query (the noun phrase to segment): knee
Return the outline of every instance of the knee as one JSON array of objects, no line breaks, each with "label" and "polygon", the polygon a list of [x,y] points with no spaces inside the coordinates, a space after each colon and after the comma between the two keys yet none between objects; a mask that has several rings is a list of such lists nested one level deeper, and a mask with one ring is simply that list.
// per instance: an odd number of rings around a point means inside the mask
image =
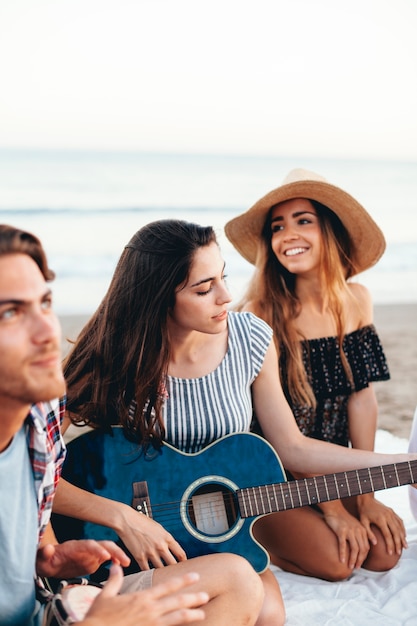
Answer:
[{"label": "knee", "polygon": [[353,574],[353,570],[347,566],[343,566],[341,563],[340,566],[328,571],[323,573],[323,575],[318,577],[329,582],[341,582],[346,580]]},{"label": "knee", "polygon": [[269,597],[269,599],[265,598],[264,602],[257,621],[256,622],[255,626],[284,626],[286,619],[285,609],[282,602],[275,601]]},{"label": "knee", "polygon": [[250,563],[245,558],[235,554],[224,554],[222,566],[223,566],[226,578],[234,587],[237,583],[240,589],[246,589],[251,593],[253,592],[259,598],[259,602],[263,602],[263,586],[259,576]]},{"label": "knee", "polygon": [[[390,555],[386,553],[381,553],[377,554],[370,554],[361,566],[368,571],[383,572],[388,571],[397,565],[400,558],[399,554]],[[330,582],[340,582],[346,580],[352,575],[353,571],[352,569],[342,563],[338,562],[339,563],[328,564],[329,567],[318,576]]]},{"label": "knee", "polygon": [[283,626],[286,620],[285,609],[280,587],[277,580],[270,569],[260,575],[263,585],[265,593],[261,611],[255,626]]},{"label": "knee", "polygon": [[347,563],[343,563],[338,559],[331,559],[325,561],[320,567],[313,575],[318,578],[331,582],[341,582],[348,579],[352,575],[353,571]]},{"label": "knee", "polygon": [[401,555],[395,553],[391,555],[387,553],[384,545],[384,549],[371,549],[369,554],[367,558],[363,564],[363,568],[372,571],[378,572],[382,572],[389,571],[397,565]]},{"label": "knee", "polygon": [[[260,577],[246,559],[238,555],[232,554],[221,554],[222,559],[221,568],[224,584],[223,591],[236,596],[240,607],[246,611],[248,615],[248,621],[241,623],[254,624],[256,619],[260,612],[264,601],[264,588]],[[241,601],[244,597],[244,602]]]},{"label": "knee", "polygon": [[[352,575],[353,571],[347,563],[343,563],[338,559],[326,559],[316,571],[312,573],[314,576],[330,582],[341,582],[347,579]],[[385,549],[371,549],[367,557],[362,565],[363,568],[371,571],[380,572],[388,571],[397,565],[400,558],[398,554],[389,555]]]}]

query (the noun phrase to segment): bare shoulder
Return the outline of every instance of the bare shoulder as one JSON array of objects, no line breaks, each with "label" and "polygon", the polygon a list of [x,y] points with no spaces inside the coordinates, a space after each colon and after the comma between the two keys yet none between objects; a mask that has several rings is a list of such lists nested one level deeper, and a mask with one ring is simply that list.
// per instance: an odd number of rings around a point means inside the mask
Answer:
[{"label": "bare shoulder", "polygon": [[254,300],[250,300],[243,305],[241,310],[246,312],[250,312],[256,314],[254,315],[260,316],[261,310],[261,308],[258,303]]},{"label": "bare shoulder", "polygon": [[358,317],[358,327],[364,326],[373,323],[373,304],[371,295],[367,287],[359,283],[348,283],[350,293],[353,296],[356,303],[354,309],[355,307]]}]

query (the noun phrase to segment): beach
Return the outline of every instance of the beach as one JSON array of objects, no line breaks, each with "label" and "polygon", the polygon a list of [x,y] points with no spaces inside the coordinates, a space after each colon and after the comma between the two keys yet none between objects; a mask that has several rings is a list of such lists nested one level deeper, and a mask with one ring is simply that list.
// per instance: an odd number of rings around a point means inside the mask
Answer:
[{"label": "beach", "polygon": [[375,324],[379,333],[387,358],[391,375],[391,380],[374,384],[379,404],[379,428],[386,430],[399,437],[408,438],[410,433],[412,420],[417,401],[417,304],[405,304],[401,305],[379,305],[375,307]]},{"label": "beach", "polygon": [[[391,379],[387,381],[376,383],[375,388],[378,400],[379,408],[378,428],[389,432],[398,437],[408,439],[410,433],[412,420],[417,400],[417,304],[375,305],[375,323],[387,357],[391,375]],[[63,353],[67,352],[70,346],[68,340],[75,340],[79,332],[88,319],[88,315],[62,315],[60,318],[63,330]]]}]

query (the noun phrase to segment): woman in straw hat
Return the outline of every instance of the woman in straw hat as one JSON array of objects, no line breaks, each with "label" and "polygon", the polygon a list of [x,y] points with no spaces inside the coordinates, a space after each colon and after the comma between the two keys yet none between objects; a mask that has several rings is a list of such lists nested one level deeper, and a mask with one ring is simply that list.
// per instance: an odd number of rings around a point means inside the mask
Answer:
[{"label": "woman in straw hat", "polygon": [[[257,267],[245,295],[238,308],[254,312],[272,327],[279,356],[280,373],[284,391],[302,433],[310,437],[365,450],[373,450],[377,419],[377,402],[371,382],[390,378],[382,347],[373,325],[371,297],[365,287],[348,279],[375,264],[386,248],[383,234],[364,208],[350,195],[314,173],[298,169],[291,171],[281,186],[266,195],[245,213],[229,221],[225,229],[227,236],[242,256]],[[356,566],[378,571],[388,570],[397,563],[406,542],[403,522],[392,510],[376,500],[372,493],[352,499],[325,503],[318,507],[298,509],[265,517],[256,523],[255,536],[269,550],[273,563],[288,571],[330,580],[346,579]]]}]

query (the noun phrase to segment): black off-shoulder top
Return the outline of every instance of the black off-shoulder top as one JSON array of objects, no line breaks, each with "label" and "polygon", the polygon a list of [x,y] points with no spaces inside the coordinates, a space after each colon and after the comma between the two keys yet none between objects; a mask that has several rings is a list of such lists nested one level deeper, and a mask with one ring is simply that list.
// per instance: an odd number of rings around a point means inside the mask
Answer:
[{"label": "black off-shoulder top", "polygon": [[372,382],[388,380],[390,375],[385,355],[374,325],[368,325],[348,334],[344,338],[343,347],[352,372],[354,386],[349,382],[342,365],[337,337],[328,337],[302,341],[302,356],[309,382],[315,395],[317,404],[316,408],[294,404],[289,396],[286,374],[286,356],[281,351],[280,366],[283,389],[297,421],[299,428],[305,435],[346,446],[349,444],[349,437],[347,407],[348,399],[351,394],[367,387]]}]

